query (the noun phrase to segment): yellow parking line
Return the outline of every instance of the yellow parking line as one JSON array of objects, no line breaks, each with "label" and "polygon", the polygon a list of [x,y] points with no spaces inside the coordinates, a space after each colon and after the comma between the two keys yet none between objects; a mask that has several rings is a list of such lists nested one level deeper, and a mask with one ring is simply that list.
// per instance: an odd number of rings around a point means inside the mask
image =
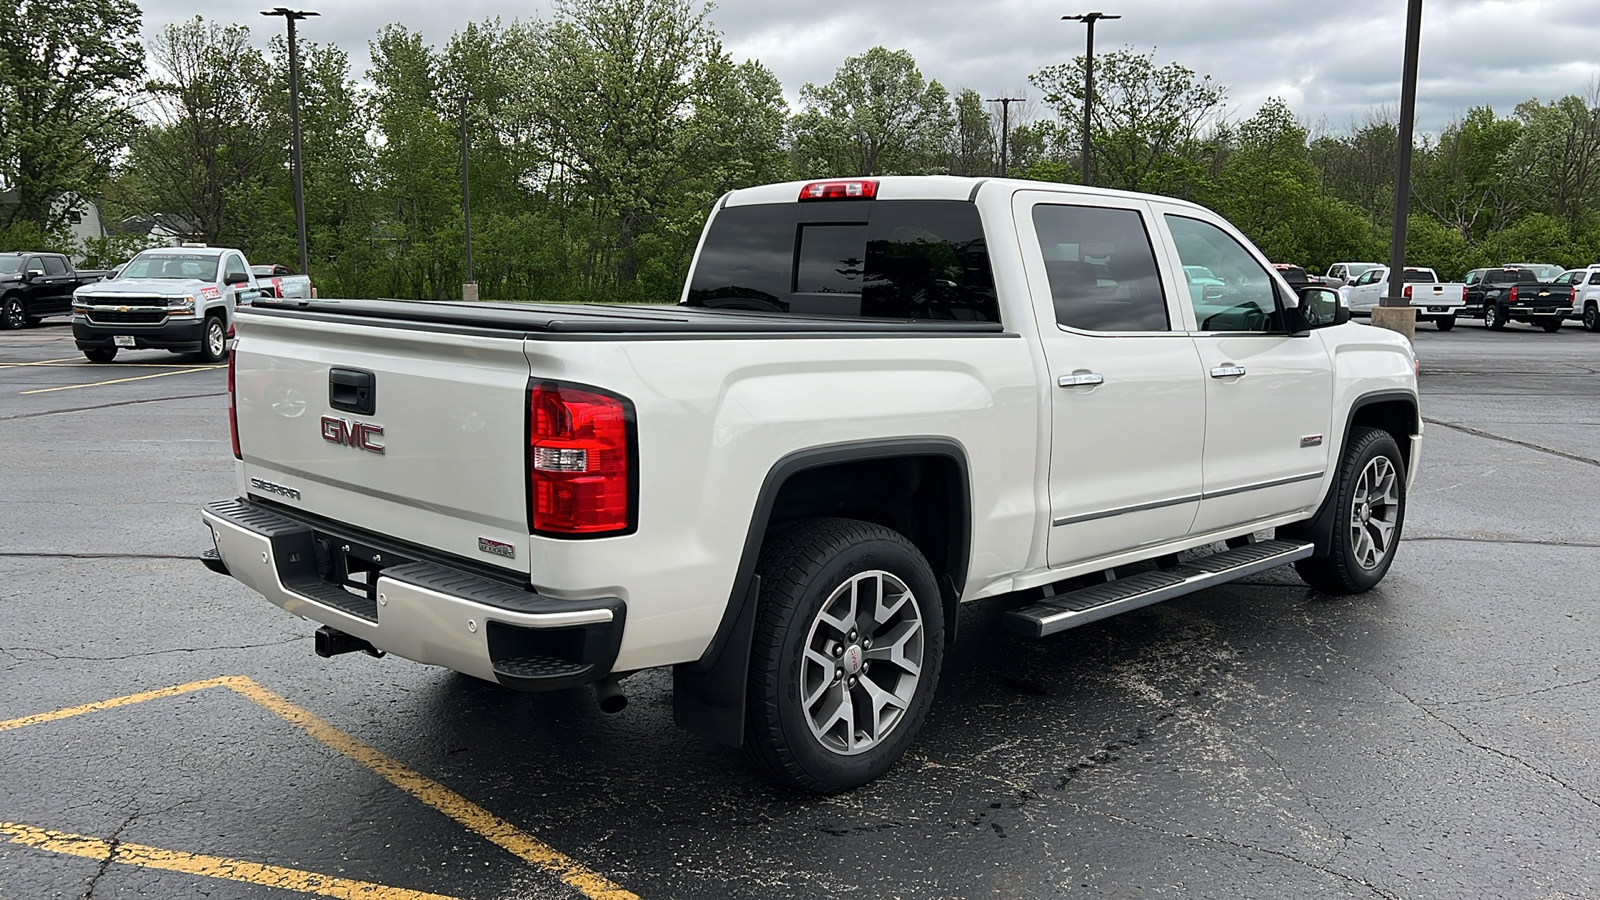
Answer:
[{"label": "yellow parking line", "polygon": [[110,842],[92,837],[42,829],[14,823],[0,822],[0,836],[11,843],[73,856],[265,886],[347,900],[452,900],[442,895],[408,890],[288,868],[200,854],[168,850],[120,841]]},{"label": "yellow parking line", "polygon": [[71,357],[62,359],[17,363],[0,364],[0,369],[15,367],[47,365],[53,363],[71,362],[79,359],[82,357]]},{"label": "yellow parking line", "polygon": [[18,392],[22,395],[38,394],[82,388],[110,385],[186,373],[224,368],[221,364],[198,367],[111,380],[92,383],[68,385]]},{"label": "yellow parking line", "polygon": [[482,837],[530,863],[548,871],[592,900],[638,900],[637,896],[451,790],[349,735],[244,676],[229,678],[229,687],[302,729],[315,739],[361,764],[429,806],[433,807]]},{"label": "yellow parking line", "polygon": [[18,718],[0,722],[0,732],[25,726],[58,720],[80,715],[161,698],[169,697],[220,686],[231,686],[229,676],[192,682],[156,690],[148,691],[60,710]]},{"label": "yellow parking line", "polygon": [[[284,719],[318,741],[358,763],[468,829],[527,862],[549,872],[591,900],[640,900],[636,895],[450,789],[360,741],[246,676],[223,676],[0,722],[2,731],[216,687],[226,687]],[[431,896],[418,894],[394,894],[394,898]],[[362,897],[385,897],[389,895],[351,894]],[[217,860],[213,857],[192,857],[196,859]],[[230,865],[242,865],[222,859]]]}]

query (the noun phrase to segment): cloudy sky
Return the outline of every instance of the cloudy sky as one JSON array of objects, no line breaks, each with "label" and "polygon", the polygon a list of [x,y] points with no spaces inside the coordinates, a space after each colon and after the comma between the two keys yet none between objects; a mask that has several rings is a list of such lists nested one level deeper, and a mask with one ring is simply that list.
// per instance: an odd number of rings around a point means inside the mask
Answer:
[{"label": "cloudy sky", "polygon": [[[1084,26],[1059,20],[1061,15],[1100,9],[1124,18],[1097,26],[1097,51],[1124,46],[1155,51],[1160,62],[1178,61],[1226,86],[1232,116],[1249,115],[1267,96],[1282,96],[1308,124],[1341,131],[1377,107],[1398,107],[1406,0],[1102,0],[1075,6],[1076,0],[807,0],[803,3],[754,0],[720,0],[712,18],[734,58],[759,58],[781,79],[792,102],[804,82],[826,82],[840,62],[877,44],[912,51],[924,74],[953,89],[971,86],[990,97],[1003,90],[1037,96],[1026,81],[1030,72],[1083,52]],[[1521,100],[1587,93],[1600,79],[1600,3],[1595,0],[1428,0],[1424,9],[1417,127],[1435,131],[1474,105],[1490,104],[1504,116]],[[441,44],[468,20],[530,18],[546,13],[548,3],[505,0],[332,0],[303,8],[320,9],[323,15],[302,25],[305,37],[336,42],[349,51],[359,77],[367,62],[366,44],[385,23],[398,22]],[[215,0],[203,9],[206,16],[247,23],[260,41],[281,24],[258,15],[265,4]],[[183,0],[143,0],[147,36],[166,23],[195,14],[195,5]]]}]

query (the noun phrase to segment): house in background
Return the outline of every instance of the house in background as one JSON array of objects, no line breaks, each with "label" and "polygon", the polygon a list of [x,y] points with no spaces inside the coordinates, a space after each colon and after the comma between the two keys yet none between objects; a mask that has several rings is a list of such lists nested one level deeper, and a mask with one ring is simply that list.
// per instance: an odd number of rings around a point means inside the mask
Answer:
[{"label": "house in background", "polygon": [[[56,200],[56,212],[66,219],[69,235],[75,247],[82,249],[88,240],[107,237],[107,233],[98,202],[73,194],[64,194]],[[17,192],[12,189],[0,192],[0,207],[14,206],[17,202]],[[2,248],[7,249],[34,249],[30,248]],[[73,262],[81,262],[81,257]]]}]

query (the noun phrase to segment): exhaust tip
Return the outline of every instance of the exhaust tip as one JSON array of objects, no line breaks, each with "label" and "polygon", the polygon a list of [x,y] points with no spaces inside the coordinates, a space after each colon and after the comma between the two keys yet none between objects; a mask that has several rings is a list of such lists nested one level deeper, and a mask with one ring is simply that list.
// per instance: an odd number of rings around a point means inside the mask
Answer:
[{"label": "exhaust tip", "polygon": [[621,691],[618,678],[613,676],[595,683],[594,690],[597,703],[602,712],[609,714],[616,714],[621,712],[628,706],[628,700],[625,694]]}]

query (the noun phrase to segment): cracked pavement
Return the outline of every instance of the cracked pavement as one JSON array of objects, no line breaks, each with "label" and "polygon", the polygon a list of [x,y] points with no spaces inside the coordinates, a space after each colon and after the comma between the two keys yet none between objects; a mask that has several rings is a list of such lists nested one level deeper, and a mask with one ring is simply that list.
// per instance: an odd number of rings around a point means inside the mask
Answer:
[{"label": "cracked pavement", "polygon": [[[95,379],[80,368],[0,368],[0,531],[0,721],[223,674],[245,674],[534,834],[643,897],[1600,898],[1600,631],[1595,584],[1600,573],[1600,460],[1600,338],[1570,328],[1551,336],[1517,325],[1495,335],[1470,322],[1448,334],[1419,331],[1427,435],[1401,553],[1386,583],[1361,598],[1320,597],[1283,569],[1034,642],[1001,627],[1005,600],[967,606],[931,717],[907,759],[883,780],[844,796],[816,800],[775,793],[751,774],[739,754],[688,736],[671,725],[670,674],[646,671],[624,682],[631,706],[608,718],[581,692],[527,696],[394,658],[315,658],[309,626],[194,562],[206,539],[197,507],[233,492],[222,371],[24,397],[19,390]],[[462,897],[559,898],[575,894],[228,691],[206,691],[0,733],[0,820],[117,841],[249,860]],[[53,854],[0,841],[0,899],[174,896],[284,897],[287,891]],[[73,356],[64,325],[0,335],[0,364]]]}]

